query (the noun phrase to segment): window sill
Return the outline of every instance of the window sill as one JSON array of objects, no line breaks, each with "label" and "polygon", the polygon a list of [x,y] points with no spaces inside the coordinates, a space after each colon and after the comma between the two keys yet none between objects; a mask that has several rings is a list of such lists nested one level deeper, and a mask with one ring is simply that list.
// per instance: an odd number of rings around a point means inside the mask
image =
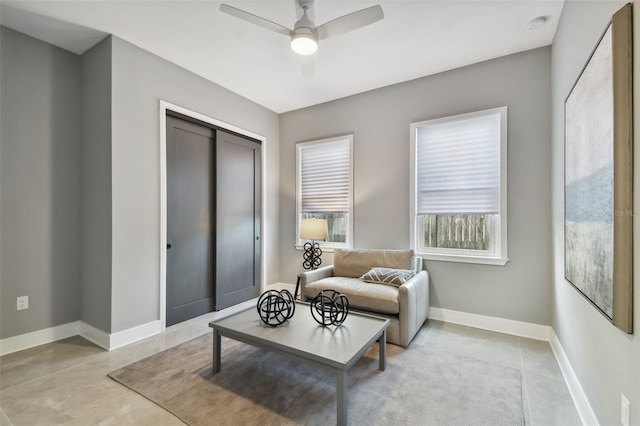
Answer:
[{"label": "window sill", "polygon": [[425,253],[418,253],[423,259],[428,260],[451,262],[491,265],[500,266],[504,266],[509,260],[507,257],[489,257],[477,256],[461,255],[447,254]]},{"label": "window sill", "polygon": [[[336,249],[341,248],[348,248],[345,246],[322,246],[321,244],[320,248],[323,252],[324,253],[331,253],[335,252]],[[300,251],[304,251],[304,244],[295,244],[295,246],[296,250]]]}]

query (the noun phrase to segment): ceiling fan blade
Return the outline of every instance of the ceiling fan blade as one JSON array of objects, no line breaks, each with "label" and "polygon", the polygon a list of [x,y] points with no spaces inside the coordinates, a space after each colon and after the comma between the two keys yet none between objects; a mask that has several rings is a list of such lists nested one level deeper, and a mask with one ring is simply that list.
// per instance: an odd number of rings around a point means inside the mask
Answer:
[{"label": "ceiling fan blade", "polygon": [[273,31],[282,34],[286,36],[290,36],[291,30],[285,27],[273,22],[258,16],[234,7],[225,4],[221,4],[220,11],[251,23]]},{"label": "ceiling fan blade", "polygon": [[348,14],[325,23],[317,27],[316,29],[318,33],[319,39],[323,39],[345,33],[368,25],[378,21],[384,18],[383,10],[380,5],[377,5]]}]

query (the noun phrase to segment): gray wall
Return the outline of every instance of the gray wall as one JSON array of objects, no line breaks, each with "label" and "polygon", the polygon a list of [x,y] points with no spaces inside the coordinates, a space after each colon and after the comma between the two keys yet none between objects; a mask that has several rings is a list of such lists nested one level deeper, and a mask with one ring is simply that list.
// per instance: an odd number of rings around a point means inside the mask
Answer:
[{"label": "gray wall", "polygon": [[111,136],[111,37],[104,40],[82,55],[82,79],[81,83],[82,99],[82,245],[81,267],[82,299],[80,317],[83,321],[107,332],[111,331],[111,269],[112,251]]},{"label": "gray wall", "polygon": [[[637,336],[640,331],[640,292],[635,279],[634,298],[635,311],[634,320],[635,335],[629,335],[617,329],[564,279],[563,234],[564,148],[563,133],[564,101],[591,52],[615,11],[626,2],[604,1],[576,2],[570,1],[565,3],[552,51],[552,106],[553,208],[552,212],[553,244],[553,270],[552,325],[590,402],[600,424],[620,424],[620,394],[624,393],[631,403],[631,424],[640,424],[640,397],[638,385],[640,376],[640,344]],[[634,8],[635,82],[634,96],[635,122],[635,154],[634,211],[638,212],[640,197],[640,145],[640,124],[638,120],[640,84],[640,47],[639,26],[640,20],[637,3]],[[634,256],[634,275],[638,277],[640,222],[636,213],[634,223],[634,241],[636,245]]]},{"label": "gray wall", "polygon": [[[281,156],[280,253],[282,282],[294,283],[298,272],[302,270],[302,253],[295,250],[295,142],[354,132],[354,248],[409,248],[409,124],[413,122],[507,105],[508,109],[508,240],[510,261],[505,267],[429,261],[425,264],[431,275],[432,305],[441,308],[543,324],[550,324],[550,178],[550,48],[546,47],[505,57],[283,114],[280,118]],[[323,264],[332,264],[332,256],[327,252],[323,257]]]},{"label": "gray wall", "polygon": [[112,266],[112,333],[159,319],[160,230],[159,101],[164,100],[250,131],[266,137],[267,177],[267,223],[264,232],[266,244],[267,284],[279,281],[278,234],[278,139],[278,115],[219,86],[116,37],[112,37],[113,48],[112,67],[113,74],[112,87],[113,114],[112,129],[112,208],[113,215]]},{"label": "gray wall", "polygon": [[[0,127],[1,152],[0,171],[2,214],[0,224],[0,296],[1,300],[0,339],[78,320],[79,302],[81,196],[80,73],[80,60],[78,56],[6,28],[2,27],[0,37],[1,108],[2,112]],[[16,312],[16,296],[30,296],[30,309]]]},{"label": "gray wall", "polygon": [[[159,199],[159,100],[165,100],[266,137],[267,203],[265,238],[266,284],[279,281],[278,231],[279,139],[277,114],[116,37],[107,38],[81,57],[2,27],[1,87],[2,93],[2,152],[0,174],[2,214],[0,219],[1,339],[62,324],[80,319],[104,331],[113,333],[159,319]],[[30,295],[31,309],[16,312],[16,296]]]}]

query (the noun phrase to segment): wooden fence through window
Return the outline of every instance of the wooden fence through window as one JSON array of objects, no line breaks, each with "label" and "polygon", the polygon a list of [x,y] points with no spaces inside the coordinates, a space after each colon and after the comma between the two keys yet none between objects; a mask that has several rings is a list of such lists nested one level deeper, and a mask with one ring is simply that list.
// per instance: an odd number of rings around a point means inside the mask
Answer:
[{"label": "wooden fence through window", "polygon": [[449,248],[475,250],[488,250],[490,242],[490,215],[424,215],[424,239],[425,247]]}]

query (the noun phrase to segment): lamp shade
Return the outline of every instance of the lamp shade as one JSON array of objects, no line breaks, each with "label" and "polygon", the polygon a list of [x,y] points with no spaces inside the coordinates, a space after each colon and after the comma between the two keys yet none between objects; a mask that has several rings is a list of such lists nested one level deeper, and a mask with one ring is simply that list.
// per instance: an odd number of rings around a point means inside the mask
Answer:
[{"label": "lamp shade", "polygon": [[302,219],[300,227],[300,239],[317,240],[322,240],[328,238],[328,225],[326,219]]}]

